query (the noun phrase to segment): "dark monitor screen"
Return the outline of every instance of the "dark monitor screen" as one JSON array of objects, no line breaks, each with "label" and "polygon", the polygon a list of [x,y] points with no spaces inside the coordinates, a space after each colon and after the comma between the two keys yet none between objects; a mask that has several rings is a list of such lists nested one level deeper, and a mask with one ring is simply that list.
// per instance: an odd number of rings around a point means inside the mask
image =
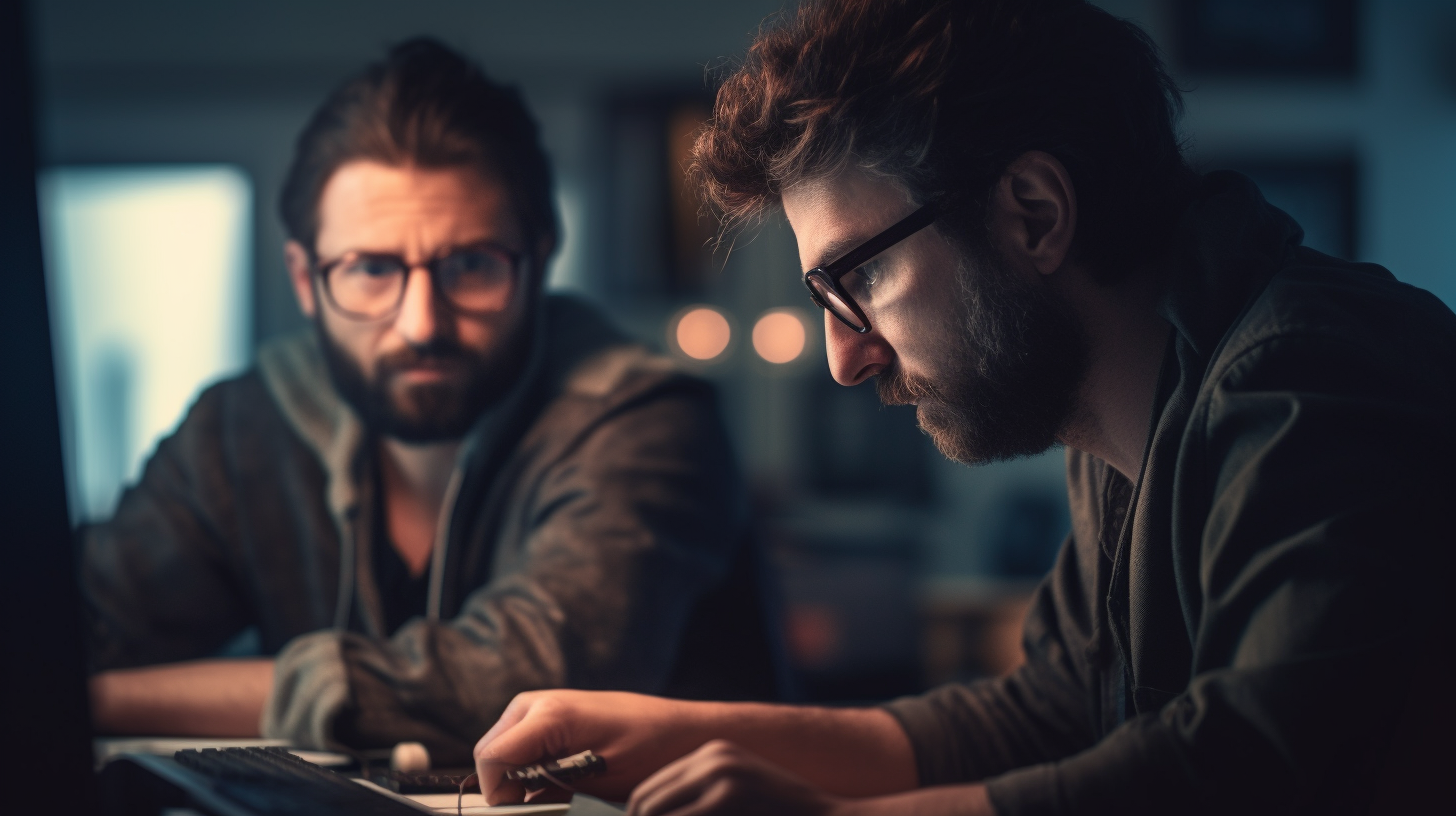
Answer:
[{"label": "dark monitor screen", "polygon": [[0,271],[6,286],[0,300],[0,540],[5,550],[0,570],[0,600],[4,675],[2,776],[7,809],[28,801],[43,802],[47,811],[59,813],[95,812],[91,770],[90,726],[82,642],[81,611],[67,509],[55,374],[37,208],[33,89],[25,3],[0,3],[0,104],[4,125],[0,130]]}]

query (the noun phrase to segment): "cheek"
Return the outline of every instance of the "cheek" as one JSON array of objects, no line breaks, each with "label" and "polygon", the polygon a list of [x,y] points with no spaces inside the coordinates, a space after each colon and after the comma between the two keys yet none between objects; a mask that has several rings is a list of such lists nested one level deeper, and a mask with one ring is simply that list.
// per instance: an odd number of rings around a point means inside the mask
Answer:
[{"label": "cheek", "polygon": [[959,331],[957,306],[961,294],[952,287],[926,286],[909,293],[877,321],[876,329],[895,351],[898,362],[905,372],[922,378],[933,377],[945,368],[947,355],[953,353],[957,345],[955,333]]},{"label": "cheek", "polygon": [[512,337],[525,329],[527,306],[518,298],[508,311],[487,319],[464,317],[455,317],[455,337],[460,346],[481,355],[488,355]]},{"label": "cheek", "polygon": [[485,321],[469,318],[456,318],[455,337],[460,346],[468,350],[478,353],[488,352],[498,344],[505,328],[504,321]]},{"label": "cheek", "polygon": [[883,339],[894,351],[895,359],[901,370],[911,375],[923,376],[929,372],[929,364],[933,357],[933,346],[917,326],[918,321],[906,320],[900,313],[892,316],[887,316],[876,324],[876,330]]},{"label": "cheek", "polygon": [[367,376],[373,377],[375,360],[383,350],[379,346],[386,332],[384,327],[373,323],[349,321],[338,317],[325,310],[323,314],[323,325],[334,346],[352,359]]}]

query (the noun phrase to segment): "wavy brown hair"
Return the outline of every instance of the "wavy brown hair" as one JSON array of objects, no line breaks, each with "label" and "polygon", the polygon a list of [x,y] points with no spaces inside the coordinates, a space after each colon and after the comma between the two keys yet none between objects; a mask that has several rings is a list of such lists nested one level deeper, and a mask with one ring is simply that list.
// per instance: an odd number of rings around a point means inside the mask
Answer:
[{"label": "wavy brown hair", "polygon": [[495,82],[465,56],[432,38],[415,38],[392,47],[385,58],[344,81],[323,101],[299,136],[280,199],[280,213],[289,236],[313,252],[318,226],[317,204],[325,186],[339,166],[354,160],[373,160],[396,166],[412,165],[433,169],[473,167],[504,183],[511,194],[532,251],[541,237],[556,242],[560,234],[552,194],[552,174],[535,122],[517,89]]},{"label": "wavy brown hair", "polygon": [[731,226],[776,205],[785,187],[853,165],[899,180],[919,202],[952,190],[973,190],[983,205],[968,226],[984,228],[985,197],[1012,160],[1032,149],[1056,155],[1070,173],[1079,202],[1078,257],[1107,277],[1142,261],[1162,246],[1197,179],[1185,161],[1175,128],[1182,101],[1151,40],[1138,27],[1079,0],[807,0],[799,9],[759,34],[742,63],[721,84],[712,119],[699,136],[689,170],[708,201],[720,209]]}]

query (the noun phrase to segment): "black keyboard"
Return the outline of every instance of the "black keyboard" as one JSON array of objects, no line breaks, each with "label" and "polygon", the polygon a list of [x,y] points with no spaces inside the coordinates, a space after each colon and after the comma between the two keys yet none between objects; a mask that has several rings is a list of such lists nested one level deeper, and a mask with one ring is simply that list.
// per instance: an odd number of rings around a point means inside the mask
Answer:
[{"label": "black keyboard", "polygon": [[208,779],[212,792],[250,812],[268,816],[421,816],[423,810],[367,788],[340,774],[298,758],[283,748],[233,748],[178,751],[174,756],[177,763]]}]

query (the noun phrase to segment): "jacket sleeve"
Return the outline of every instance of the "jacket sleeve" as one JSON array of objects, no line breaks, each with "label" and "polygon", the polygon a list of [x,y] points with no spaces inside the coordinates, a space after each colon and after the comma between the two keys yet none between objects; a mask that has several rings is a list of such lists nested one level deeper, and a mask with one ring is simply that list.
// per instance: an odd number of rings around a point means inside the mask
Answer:
[{"label": "jacket sleeve", "polygon": [[921,786],[977,781],[1013,769],[1071,755],[1090,746],[1095,739],[1086,698],[1096,680],[1083,674],[1085,661],[1076,653],[1089,647],[1093,632],[1085,597],[1090,576],[1080,563],[1096,545],[1082,546],[1070,539],[1063,547],[1053,570],[1038,589],[1022,630],[1027,661],[1006,677],[965,684],[949,684],[918,696],[902,698],[884,706],[906,730],[914,751]]},{"label": "jacket sleeve", "polygon": [[1066,759],[1013,771],[988,782],[991,799],[1001,816],[1028,814],[1366,812],[1382,775],[1385,749],[1395,743],[1407,701],[1431,711],[1428,701],[1411,698],[1413,683],[1449,659],[1449,593],[1440,584],[1450,578],[1450,523],[1441,518],[1452,496],[1449,373],[1424,368],[1418,359],[1376,355],[1356,342],[1327,337],[1274,338],[1240,355],[1216,381],[1199,442],[1205,466],[1207,503],[1197,570],[1202,608],[1195,611],[1194,674],[1187,688],[1156,709],[1129,720],[1093,747]]},{"label": "jacket sleeve", "polygon": [[174,434],[160,442],[137,484],[125,491],[111,520],[82,529],[81,581],[89,618],[92,668],[100,670],[194,659],[212,654],[247,625],[248,615],[228,562],[227,542],[234,531],[232,491],[227,481],[220,427],[225,387],[216,387],[203,393]]},{"label": "jacket sleeve", "polygon": [[[335,632],[298,637],[279,657],[279,687],[264,718],[265,732],[312,744],[387,745],[406,739],[424,742],[438,762],[468,762],[471,748],[519,691],[563,686],[660,692],[672,668],[684,622],[695,600],[724,574],[743,530],[743,493],[710,390],[700,385],[661,388],[606,415],[533,479],[530,502],[512,510],[521,541],[502,540],[492,581],[469,596],[456,619],[435,624],[415,619],[386,642]],[[348,696],[316,693],[333,677],[346,677]]]}]

